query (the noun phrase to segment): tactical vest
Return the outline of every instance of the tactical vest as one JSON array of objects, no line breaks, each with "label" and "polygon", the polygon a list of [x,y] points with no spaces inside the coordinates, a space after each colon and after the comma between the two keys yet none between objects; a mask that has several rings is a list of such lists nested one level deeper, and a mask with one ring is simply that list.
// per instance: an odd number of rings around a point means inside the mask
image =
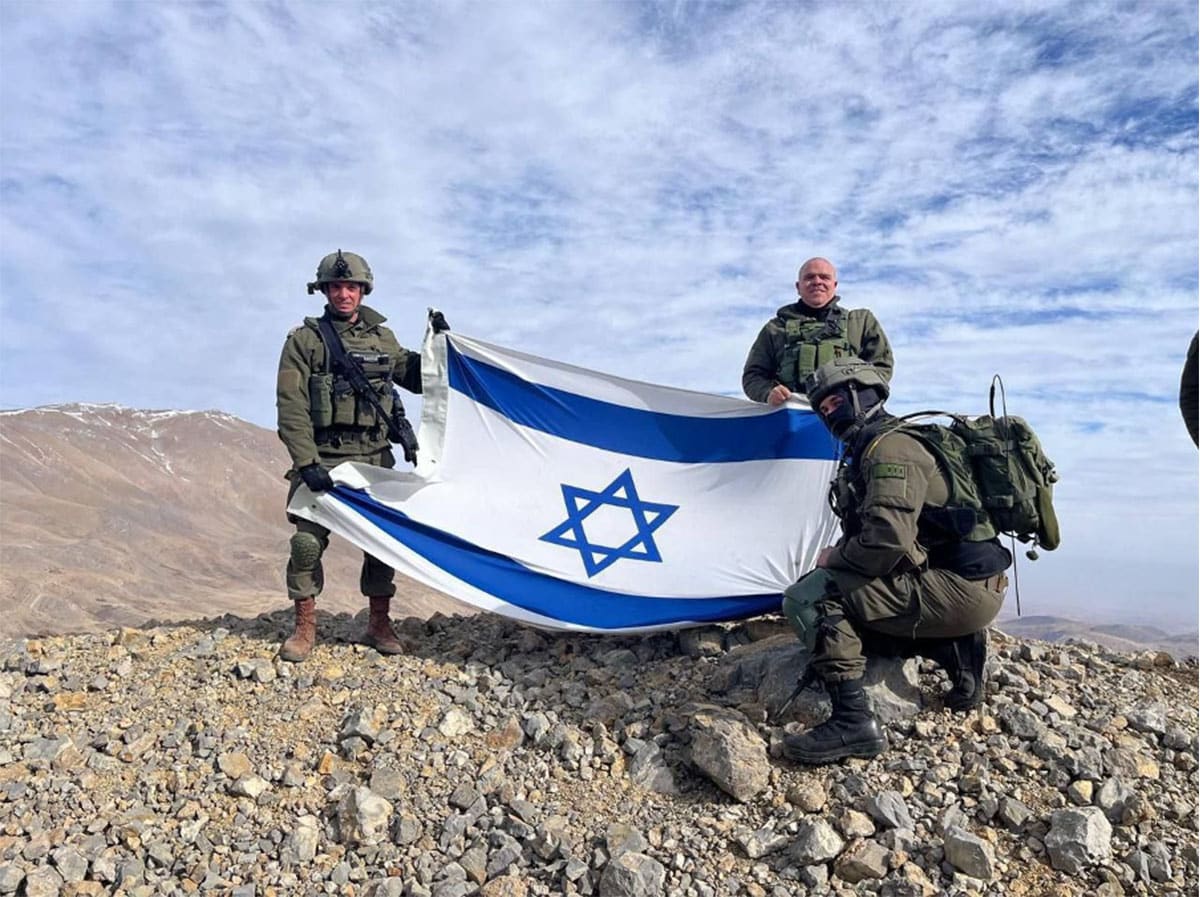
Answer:
[{"label": "tactical vest", "polygon": [[[322,359],[320,369],[309,376],[309,405],[315,440],[319,446],[329,445],[338,446],[343,440],[360,438],[365,431],[371,431],[386,442],[387,424],[368,400],[358,396],[345,375],[330,370],[330,360],[321,343]],[[369,331],[361,337],[349,340],[343,339],[347,353],[359,362],[384,411],[390,414],[394,400],[392,377],[395,359],[385,351],[376,331]]]},{"label": "tactical vest", "polygon": [[838,305],[833,305],[823,320],[808,317],[787,319],[784,323],[785,342],[776,376],[779,381],[793,391],[803,393],[803,385],[809,375],[822,365],[835,358],[857,355],[857,350],[848,337],[848,313]]}]

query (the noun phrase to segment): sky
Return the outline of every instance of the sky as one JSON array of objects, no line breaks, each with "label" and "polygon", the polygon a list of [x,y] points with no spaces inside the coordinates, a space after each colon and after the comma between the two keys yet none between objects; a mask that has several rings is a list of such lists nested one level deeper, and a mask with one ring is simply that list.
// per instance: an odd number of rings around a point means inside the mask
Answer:
[{"label": "sky", "polygon": [[993,374],[1002,374],[1008,410],[1029,420],[1058,468],[1063,547],[1019,568],[1022,612],[1191,630],[1197,626],[1197,454],[1178,412],[1179,373],[1197,321],[1197,6],[1195,2],[587,2],[139,2],[0,1],[0,408],[92,401],[149,409],[220,409],[273,429],[275,371],[285,334],[322,304],[304,291],[321,256],[340,247],[366,256],[376,277],[369,303],[388,317],[402,344],[419,349],[427,307],[440,307],[455,330],[530,353],[655,383],[738,396],[744,356],[763,322],[795,296],[796,269],[806,257],[825,256],[837,264],[843,305],[873,309],[897,354],[890,410],[984,411]]}]

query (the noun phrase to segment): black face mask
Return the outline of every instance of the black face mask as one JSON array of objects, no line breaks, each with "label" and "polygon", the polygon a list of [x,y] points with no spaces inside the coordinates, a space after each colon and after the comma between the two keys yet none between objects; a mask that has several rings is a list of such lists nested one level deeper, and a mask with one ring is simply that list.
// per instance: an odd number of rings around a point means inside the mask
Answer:
[{"label": "black face mask", "polygon": [[854,391],[847,387],[842,387],[829,394],[842,396],[842,403],[829,413],[821,415],[824,422],[834,437],[846,443],[851,442],[869,418],[873,416],[881,402],[882,398],[875,387],[862,387]]},{"label": "black face mask", "polygon": [[832,394],[841,396],[843,400],[837,407],[827,414],[822,414],[823,421],[834,437],[840,440],[846,440],[857,425],[861,425],[860,415],[855,409],[852,394],[846,389],[841,389]]}]

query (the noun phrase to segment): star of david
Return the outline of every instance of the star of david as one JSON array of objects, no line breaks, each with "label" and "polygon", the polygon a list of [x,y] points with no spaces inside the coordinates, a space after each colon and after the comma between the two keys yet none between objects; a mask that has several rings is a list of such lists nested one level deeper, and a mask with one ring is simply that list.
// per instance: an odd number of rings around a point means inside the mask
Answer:
[{"label": "star of david", "polygon": [[[679,506],[643,501],[638,494],[629,468],[598,492],[566,484],[560,484],[567,513],[567,520],[538,538],[542,541],[579,550],[589,579],[621,559],[637,560],[662,563],[662,559],[652,535],[677,510]],[[594,512],[605,506],[628,510],[636,533],[618,546],[598,544],[589,540],[584,525],[586,519]]]}]

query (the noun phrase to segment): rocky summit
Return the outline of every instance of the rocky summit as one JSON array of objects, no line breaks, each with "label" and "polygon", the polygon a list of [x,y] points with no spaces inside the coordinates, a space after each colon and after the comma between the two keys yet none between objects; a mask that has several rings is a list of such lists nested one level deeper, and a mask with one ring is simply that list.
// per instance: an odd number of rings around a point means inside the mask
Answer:
[{"label": "rocky summit", "polygon": [[925,661],[876,661],[869,671],[871,701],[885,722],[890,749],[873,760],[808,769],[781,758],[781,737],[828,712],[821,690],[807,690],[781,714],[803,658],[777,619],[638,637],[542,633],[494,616],[410,618],[396,624],[408,653],[387,659],[353,642],[363,616],[319,614],[320,643],[307,663],[289,666],[273,656],[291,621],[281,613],[6,642],[0,651],[0,895],[235,895],[336,895],[441,897],[579,894],[612,897],[747,895],[1193,895],[1197,889],[1197,668],[1160,653],[1123,654],[1090,644],[1050,645],[992,633],[988,696],[981,710],[959,716],[943,709],[944,675]]}]

